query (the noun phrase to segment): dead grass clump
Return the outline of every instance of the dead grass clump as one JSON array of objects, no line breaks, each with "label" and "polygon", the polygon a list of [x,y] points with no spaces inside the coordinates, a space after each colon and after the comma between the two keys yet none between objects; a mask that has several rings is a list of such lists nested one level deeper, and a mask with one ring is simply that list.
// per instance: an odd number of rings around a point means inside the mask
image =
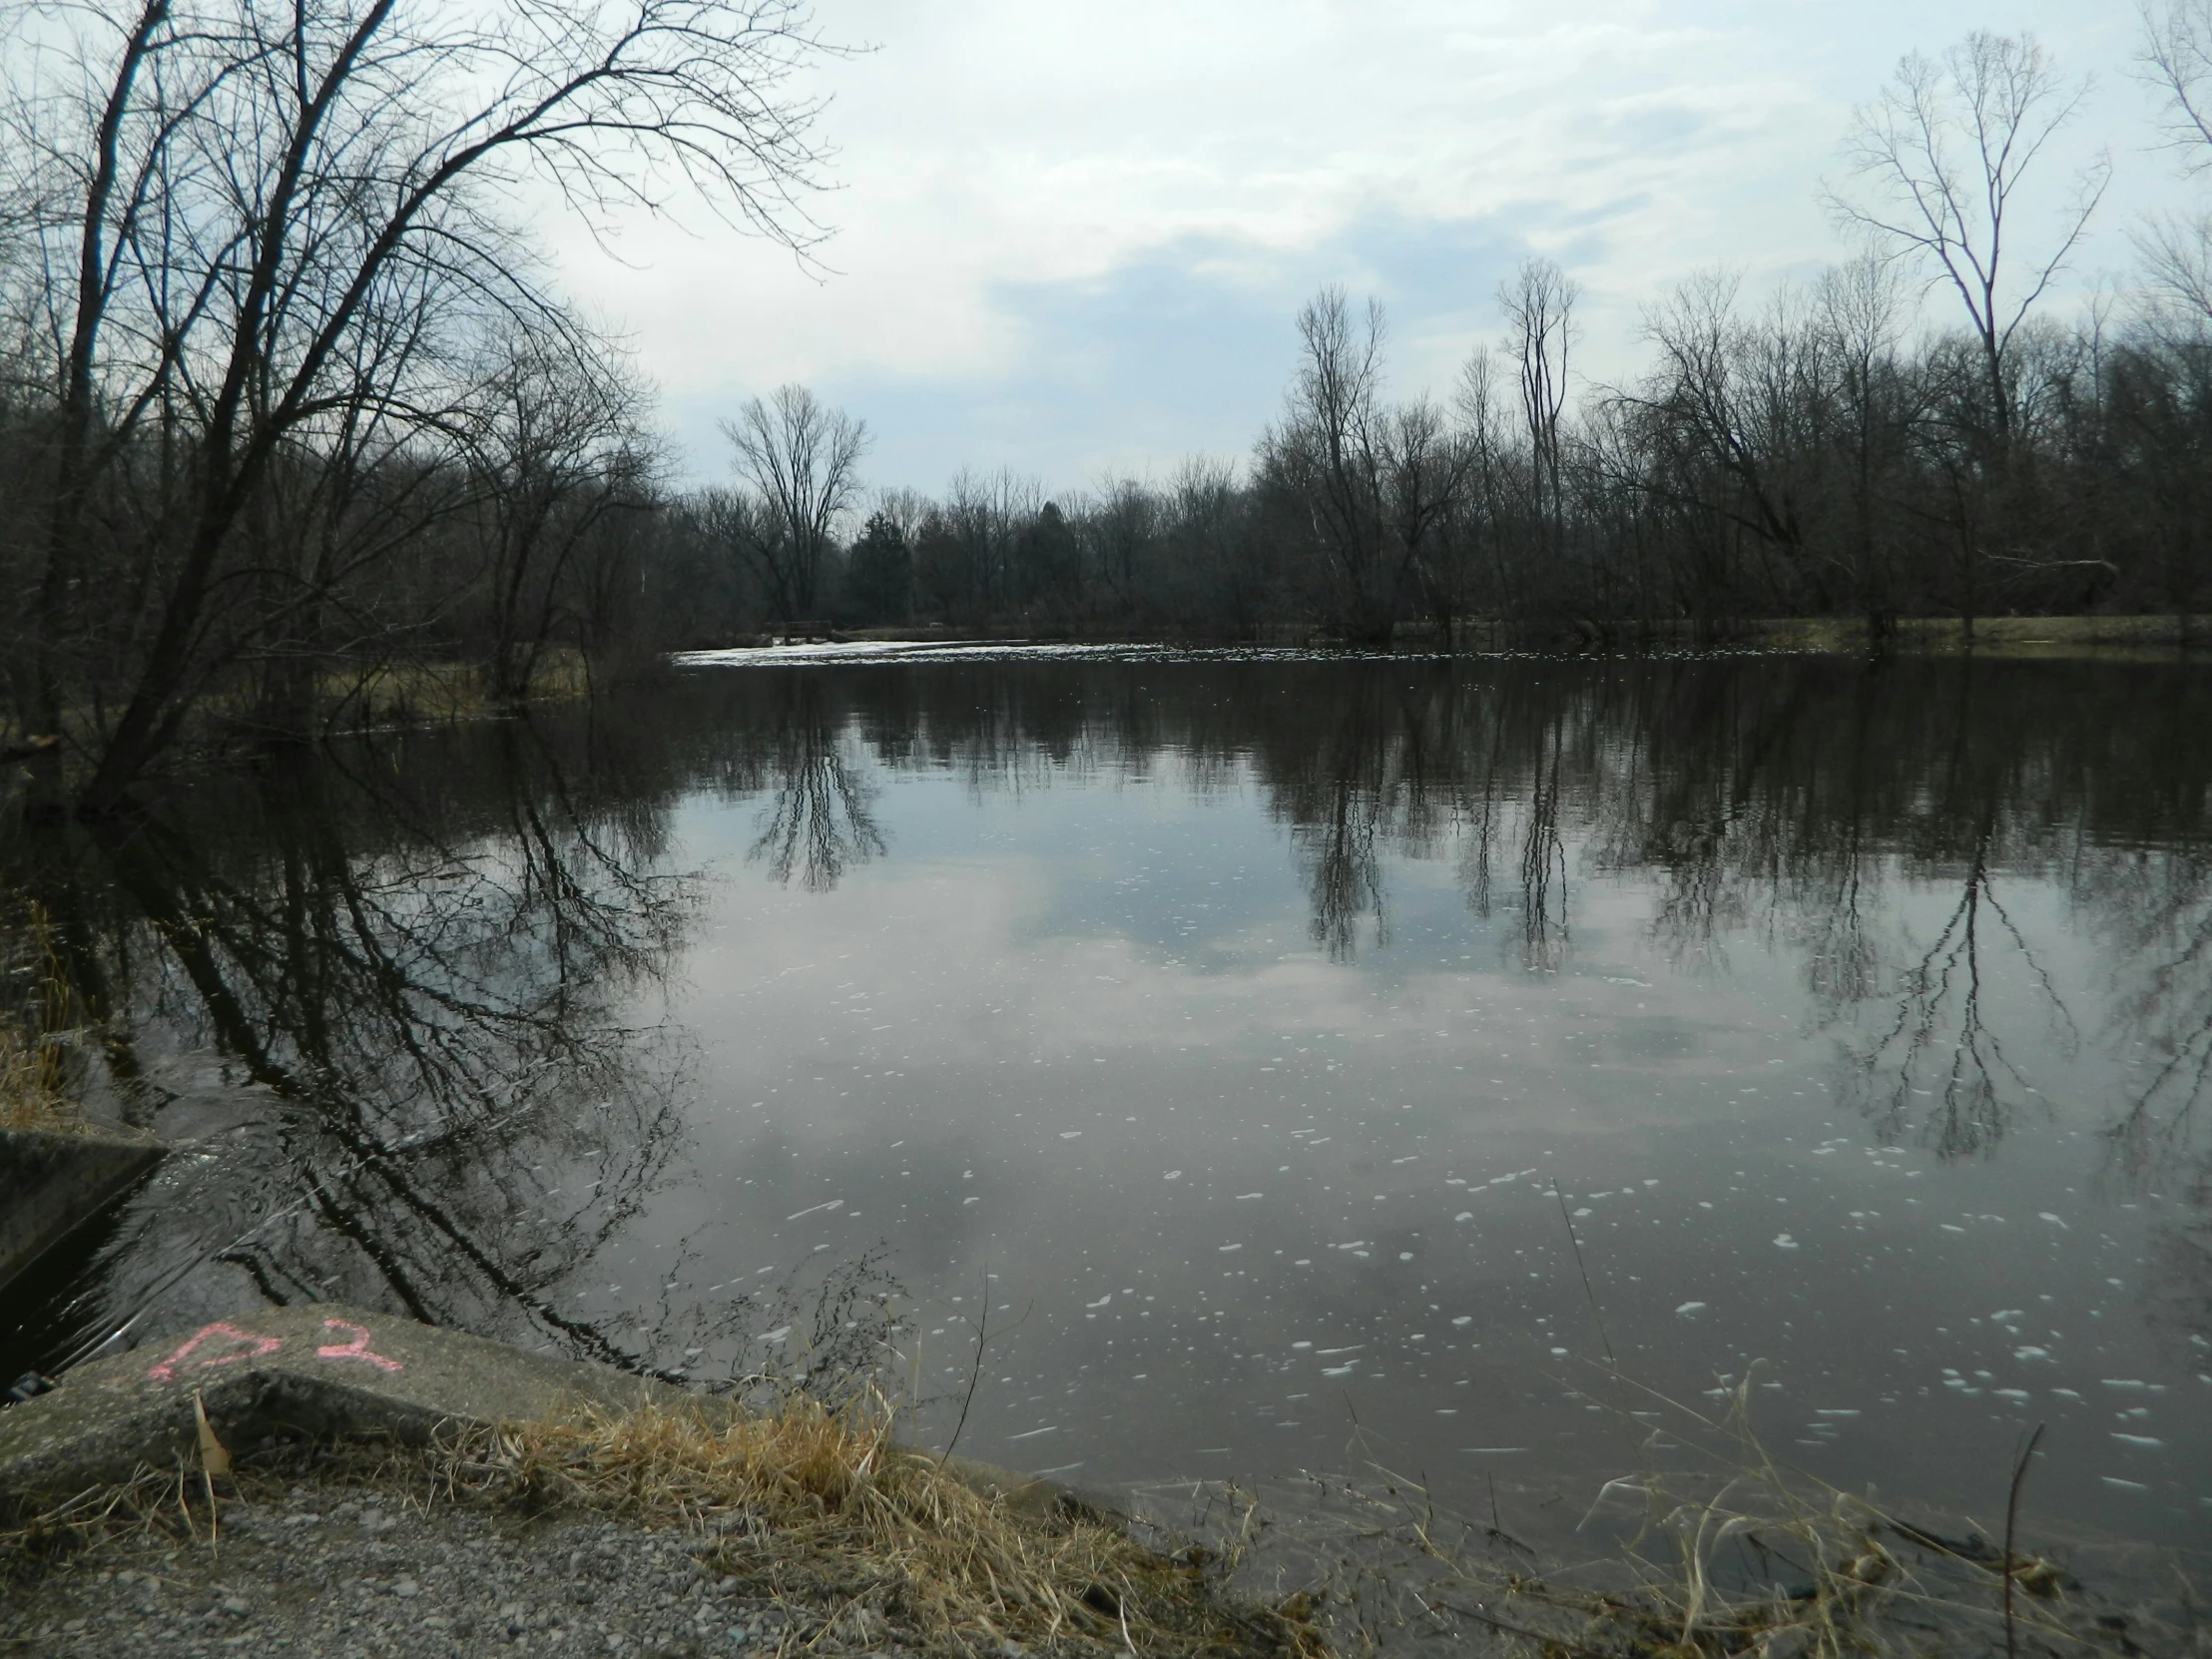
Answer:
[{"label": "dead grass clump", "polygon": [[438,1471],[449,1491],[604,1511],[650,1523],[680,1524],[708,1539],[703,1559],[800,1609],[836,1609],[822,1626],[841,1641],[897,1629],[910,1643],[965,1652],[1042,1643],[1070,1652],[1320,1655],[1325,1644],[1299,1612],[1239,1605],[1224,1595],[1204,1553],[1175,1557],[1145,1547],[1111,1518],[1065,1501],[1038,1513],[970,1488],[931,1457],[893,1444],[891,1411],[878,1405],[836,1408],[797,1395],[773,1413],[712,1415],[702,1408],[651,1408],[572,1423],[530,1422],[472,1434],[441,1450]]},{"label": "dead grass clump", "polygon": [[143,1467],[134,1478],[86,1490],[39,1512],[17,1515],[9,1526],[0,1527],[0,1589],[24,1582],[90,1548],[117,1540],[157,1536],[176,1542],[213,1542],[220,1524],[217,1506],[208,1494],[212,1488],[197,1469],[181,1465],[166,1471]]},{"label": "dead grass clump", "polygon": [[[2118,1608],[2045,1555],[2015,1547],[2008,1516],[1998,1545],[1969,1524],[1950,1536],[1775,1459],[1751,1426],[1748,1377],[1717,1419],[1642,1389],[1644,1399],[1667,1406],[1663,1430],[1648,1420],[1661,1412],[1620,1413],[1643,1437],[1641,1471],[1606,1482],[1575,1532],[1598,1546],[1578,1559],[1542,1559],[1494,1519],[1487,1525],[1439,1513],[1419,1484],[1387,1475],[1380,1489],[1344,1492],[1378,1520],[1343,1551],[1331,1585],[1339,1615],[1376,1647],[1417,1636],[1556,1659],[1843,1659],[1847,1656],[2039,1656],[2149,1651],[2148,1634],[2179,1635],[2148,1607]],[[2014,1471],[2014,1505],[2031,1446]]]},{"label": "dead grass clump", "polygon": [[[326,677],[322,689],[343,726],[364,729],[387,725],[401,727],[461,723],[512,713],[513,706],[492,697],[480,666],[463,662],[396,661]],[[580,651],[556,647],[544,651],[531,676],[528,703],[541,704],[578,701],[593,694],[591,666]]]},{"label": "dead grass clump", "polygon": [[73,1133],[88,1127],[70,1088],[71,1045],[76,1035],[75,1000],[55,949],[50,923],[41,907],[33,902],[13,941],[16,947],[8,959],[0,959],[0,1129]]},{"label": "dead grass clump", "polygon": [[28,1036],[18,1021],[0,1016],[0,1129],[67,1131],[81,1126],[81,1119],[68,1097],[57,1085],[58,1068],[50,1046]]}]

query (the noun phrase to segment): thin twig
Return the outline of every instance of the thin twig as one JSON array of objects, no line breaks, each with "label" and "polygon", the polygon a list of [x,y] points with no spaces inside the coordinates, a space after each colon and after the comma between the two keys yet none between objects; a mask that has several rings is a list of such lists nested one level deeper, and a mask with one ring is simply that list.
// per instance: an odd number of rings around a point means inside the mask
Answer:
[{"label": "thin twig", "polygon": [[976,1326],[976,1340],[971,1365],[971,1374],[955,1427],[939,1460],[939,1468],[949,1459],[964,1427],[977,1387],[986,1345],[990,1310],[990,1278],[986,1262],[983,1266],[981,1302],[982,1306],[981,1322]]},{"label": "thin twig", "polygon": [[2003,1621],[2007,1659],[2017,1659],[2013,1608],[2015,1575],[2014,1542],[2018,1502],[2025,1475],[2045,1427],[2040,1421],[2029,1436],[2014,1465],[2008,1491],[2003,1548]]},{"label": "thin twig", "polygon": [[1582,1254],[1573,1221],[1558,1183],[1555,1177],[1552,1182],[1555,1199],[1558,1203],[1566,1226],[1582,1286],[1593,1315],[1609,1366],[1617,1380],[1619,1368]]}]

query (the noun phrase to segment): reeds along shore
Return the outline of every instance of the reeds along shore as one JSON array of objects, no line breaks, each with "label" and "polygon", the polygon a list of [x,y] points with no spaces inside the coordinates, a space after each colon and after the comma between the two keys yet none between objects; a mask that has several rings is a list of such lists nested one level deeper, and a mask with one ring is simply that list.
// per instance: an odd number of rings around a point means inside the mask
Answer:
[{"label": "reeds along shore", "polygon": [[0,1129],[75,1132],[89,1127],[74,1090],[73,1057],[76,1045],[87,1036],[83,1014],[59,958],[49,918],[35,902],[9,906],[7,893],[0,890],[0,946],[13,945],[12,952],[0,948]]},{"label": "reeds along shore", "polygon": [[2192,1568],[2173,1552],[2145,1545],[2052,1546],[2032,1509],[2032,1471],[2039,1434],[2025,1437],[2013,1466],[1992,1468],[1983,1492],[1996,1523],[1842,1489],[1776,1458],[1752,1426],[1753,1377],[1728,1389],[1724,1409],[1709,1413],[1656,1394],[1600,1366],[1584,1397],[1619,1420],[1630,1469],[1569,1506],[1570,1530],[1530,1544],[1515,1534],[1515,1502],[1557,1502],[1525,1487],[1479,1517],[1445,1511],[1421,1482],[1375,1463],[1360,1481],[1310,1479],[1276,1499],[1279,1514],[1307,1513],[1273,1544],[1297,1576],[1325,1591],[1330,1638],[1342,1652],[1434,1642],[1560,1659],[1844,1659],[1845,1655],[1968,1659],[2201,1653],[2206,1630]]}]

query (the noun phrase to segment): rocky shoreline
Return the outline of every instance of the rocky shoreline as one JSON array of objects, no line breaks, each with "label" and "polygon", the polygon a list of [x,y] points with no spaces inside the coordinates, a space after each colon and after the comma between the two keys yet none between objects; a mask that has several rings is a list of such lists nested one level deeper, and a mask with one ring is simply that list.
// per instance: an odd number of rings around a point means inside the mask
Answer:
[{"label": "rocky shoreline", "polygon": [[[807,1656],[1326,1659],[1335,1641],[1359,1650],[1448,1641],[1452,1651],[1684,1659],[1806,1659],[1817,1653],[2012,1655],[2014,1617],[2042,1650],[2122,1659],[2203,1649],[2196,1595],[2107,1564],[2014,1552],[1953,1521],[1908,1523],[1868,1502],[1776,1484],[1762,1496],[1754,1470],[1649,1495],[1657,1511],[1746,1530],[1798,1566],[1779,1586],[1676,1586],[1631,1553],[1554,1568],[1496,1524],[1451,1522],[1395,1486],[1364,1497],[1264,1596],[1170,1516],[1161,1528],[1046,1480],[898,1445],[887,1414],[830,1408],[800,1393],[762,1414],[661,1382],[332,1304],[236,1315],[79,1368],[56,1389],[0,1410],[0,1658],[129,1654],[469,1655]],[[1198,1537],[1253,1536],[1253,1509]]]},{"label": "rocky shoreline", "polygon": [[1309,1658],[1326,1650],[1304,1614],[1233,1603],[1198,1566],[1146,1547],[1121,1515],[1042,1479],[896,1445],[886,1417],[798,1397],[767,1415],[661,1382],[332,1304],[236,1315],[79,1368],[58,1387],[0,1411],[0,1656],[147,1652],[440,1655],[513,1651],[660,1656],[937,1653],[1011,1659],[1035,1647],[1081,1655],[1144,1651]]},{"label": "rocky shoreline", "polygon": [[899,1631],[863,1605],[804,1607],[700,1563],[683,1534],[585,1515],[529,1518],[480,1507],[421,1503],[371,1487],[308,1480],[222,1504],[218,1537],[190,1542],[159,1531],[134,1531],[105,1540],[64,1571],[47,1572],[10,1593],[0,1617],[0,1654],[55,1656],[138,1654],[218,1657],[249,1649],[307,1655],[443,1656],[484,1652],[638,1655],[682,1659],[705,1654],[901,1653],[911,1650]]}]

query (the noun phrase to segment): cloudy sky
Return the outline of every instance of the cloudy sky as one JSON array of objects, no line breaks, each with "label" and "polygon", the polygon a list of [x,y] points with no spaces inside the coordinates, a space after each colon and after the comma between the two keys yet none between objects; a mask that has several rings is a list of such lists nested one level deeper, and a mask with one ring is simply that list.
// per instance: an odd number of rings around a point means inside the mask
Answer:
[{"label": "cloudy sky", "polygon": [[1497,282],[1531,250],[1557,258],[1584,286],[1583,375],[1602,382],[1634,372],[1640,309],[1675,279],[1719,264],[1743,270],[1749,294],[1810,276],[1845,250],[1818,200],[1854,106],[1873,96],[1906,50],[1938,51],[1975,27],[2034,31],[2068,69],[2097,81],[2045,178],[2053,192],[2098,147],[2110,149],[2116,180],[2063,302],[2124,278],[2131,223],[2194,192],[2154,143],[2151,96],[2130,74],[2139,26],[2127,0],[821,0],[826,33],[871,49],[820,72],[836,189],[815,205],[835,233],[819,272],[705,221],[618,226],[611,258],[571,228],[551,232],[570,288],[631,335],[693,481],[721,477],[727,465],[714,423],[748,396],[797,379],[869,422],[871,481],[937,490],[958,467],[1009,467],[1066,491],[1113,469],[1160,476],[1191,451],[1238,457],[1277,407],[1293,361],[1295,308],[1323,281],[1382,298],[1391,318],[1393,389],[1446,388],[1471,345],[1497,334]]}]

